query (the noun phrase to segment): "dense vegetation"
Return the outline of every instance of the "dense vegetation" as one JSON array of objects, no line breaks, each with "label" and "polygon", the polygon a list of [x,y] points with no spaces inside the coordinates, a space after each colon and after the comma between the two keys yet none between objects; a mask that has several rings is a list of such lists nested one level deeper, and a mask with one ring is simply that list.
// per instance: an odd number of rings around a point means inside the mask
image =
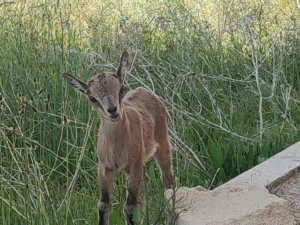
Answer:
[{"label": "dense vegetation", "polygon": [[[131,70],[127,78],[127,85],[131,88],[143,86],[153,90],[163,98],[169,110],[169,132],[172,140],[174,171],[177,177],[177,186],[190,186],[201,185],[207,188],[213,188],[268,158],[299,139],[300,117],[300,5],[296,0],[273,0],[267,1],[245,0],[241,1],[225,0],[197,0],[117,1],[76,0],[56,1],[30,0],[9,1],[3,0],[0,4],[0,218],[0,224],[96,224],[98,193],[95,150],[99,117],[86,99],[78,95],[64,84],[61,76],[62,72],[70,72],[85,80],[98,71],[116,69],[122,50],[127,49],[131,56]],[[152,161],[147,164],[146,206],[143,217],[144,224],[173,224],[174,215],[163,198],[163,187],[156,164]],[[125,176],[120,174],[116,182],[113,200],[112,224],[123,224],[122,208],[125,200]]]}]

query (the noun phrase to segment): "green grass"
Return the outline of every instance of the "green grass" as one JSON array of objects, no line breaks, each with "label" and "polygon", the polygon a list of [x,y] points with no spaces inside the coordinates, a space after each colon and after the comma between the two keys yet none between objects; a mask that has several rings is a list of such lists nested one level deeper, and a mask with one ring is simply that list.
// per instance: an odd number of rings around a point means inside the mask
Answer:
[{"label": "green grass", "polygon": [[[61,76],[64,72],[71,72],[84,80],[100,70],[116,70],[121,52],[127,48],[131,57],[131,70],[126,82],[130,88],[144,86],[154,91],[164,99],[169,113],[169,132],[173,147],[173,164],[178,186],[191,186],[201,185],[207,188],[213,188],[274,155],[294,142],[299,141],[300,111],[300,20],[296,1],[273,1],[263,4],[258,1],[243,3],[224,1],[152,1],[57,1],[32,0],[28,1],[0,1],[0,209],[0,224],[96,224],[98,198],[96,146],[99,117],[86,99],[66,86]],[[159,172],[154,162],[147,163],[146,205],[142,215],[143,224],[174,224],[175,214],[164,199]],[[113,195],[113,211],[110,216],[111,224],[124,224],[122,209],[125,201],[125,176],[121,173],[117,179]],[[141,217],[137,211],[137,220]]]}]

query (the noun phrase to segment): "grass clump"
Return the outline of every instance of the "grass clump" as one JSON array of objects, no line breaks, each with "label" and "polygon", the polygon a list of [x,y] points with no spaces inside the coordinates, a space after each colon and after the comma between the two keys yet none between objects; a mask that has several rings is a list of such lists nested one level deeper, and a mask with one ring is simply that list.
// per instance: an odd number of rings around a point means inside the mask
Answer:
[{"label": "grass clump", "polygon": [[[132,65],[127,81],[129,88],[143,86],[154,91],[164,99],[169,113],[169,131],[173,146],[173,164],[178,186],[202,185],[208,188],[212,188],[265,160],[299,139],[299,95],[300,81],[299,8],[295,1],[245,1],[241,2],[223,1],[148,1],[51,1],[31,0],[0,3],[0,170],[0,224],[96,224],[96,210],[98,195],[95,148],[99,123],[97,115],[87,101],[65,87],[61,76],[62,72],[71,72],[85,80],[97,71],[116,69],[120,54],[125,48],[131,53]],[[142,216],[144,224],[174,224],[174,211],[169,211],[163,196],[163,189],[155,163],[150,161],[147,166],[148,181],[146,195],[147,205]],[[113,197],[112,224],[124,224],[122,209],[125,199],[125,176],[120,174],[117,179]]]}]

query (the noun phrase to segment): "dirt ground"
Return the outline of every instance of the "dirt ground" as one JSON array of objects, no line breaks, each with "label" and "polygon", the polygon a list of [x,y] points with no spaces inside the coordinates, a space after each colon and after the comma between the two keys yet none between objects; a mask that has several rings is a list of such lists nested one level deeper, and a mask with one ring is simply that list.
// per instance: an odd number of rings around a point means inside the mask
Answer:
[{"label": "dirt ground", "polygon": [[277,185],[270,185],[273,187],[269,187],[270,192],[284,199],[289,201],[292,204],[295,217],[298,223],[298,225],[300,225],[300,167],[298,167],[298,168],[294,170],[282,181],[277,182],[276,181]]}]

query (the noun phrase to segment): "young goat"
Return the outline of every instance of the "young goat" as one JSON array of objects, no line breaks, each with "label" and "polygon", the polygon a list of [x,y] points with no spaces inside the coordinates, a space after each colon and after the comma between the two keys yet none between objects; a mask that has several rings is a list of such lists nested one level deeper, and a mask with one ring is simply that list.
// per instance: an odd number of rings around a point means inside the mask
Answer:
[{"label": "young goat", "polygon": [[123,84],[128,65],[128,53],[125,51],[122,55],[119,67],[117,73],[104,73],[95,75],[86,83],[83,82],[68,74],[64,74],[64,79],[78,91],[86,95],[100,114],[101,118],[101,124],[99,132],[97,148],[98,160],[98,171],[101,190],[101,195],[99,207],[99,225],[109,225],[108,216],[111,209],[111,198],[113,185],[117,170],[124,170],[129,177],[128,186],[128,193],[124,211],[128,225],[135,224],[133,220],[133,212],[137,205],[143,202],[141,195],[143,187],[144,165],[149,158],[154,156],[163,176],[163,180],[167,188],[170,188],[173,183],[173,178],[171,161],[170,144],[167,129],[167,114],[165,106],[158,96],[142,87],[125,93],[125,88]]}]

